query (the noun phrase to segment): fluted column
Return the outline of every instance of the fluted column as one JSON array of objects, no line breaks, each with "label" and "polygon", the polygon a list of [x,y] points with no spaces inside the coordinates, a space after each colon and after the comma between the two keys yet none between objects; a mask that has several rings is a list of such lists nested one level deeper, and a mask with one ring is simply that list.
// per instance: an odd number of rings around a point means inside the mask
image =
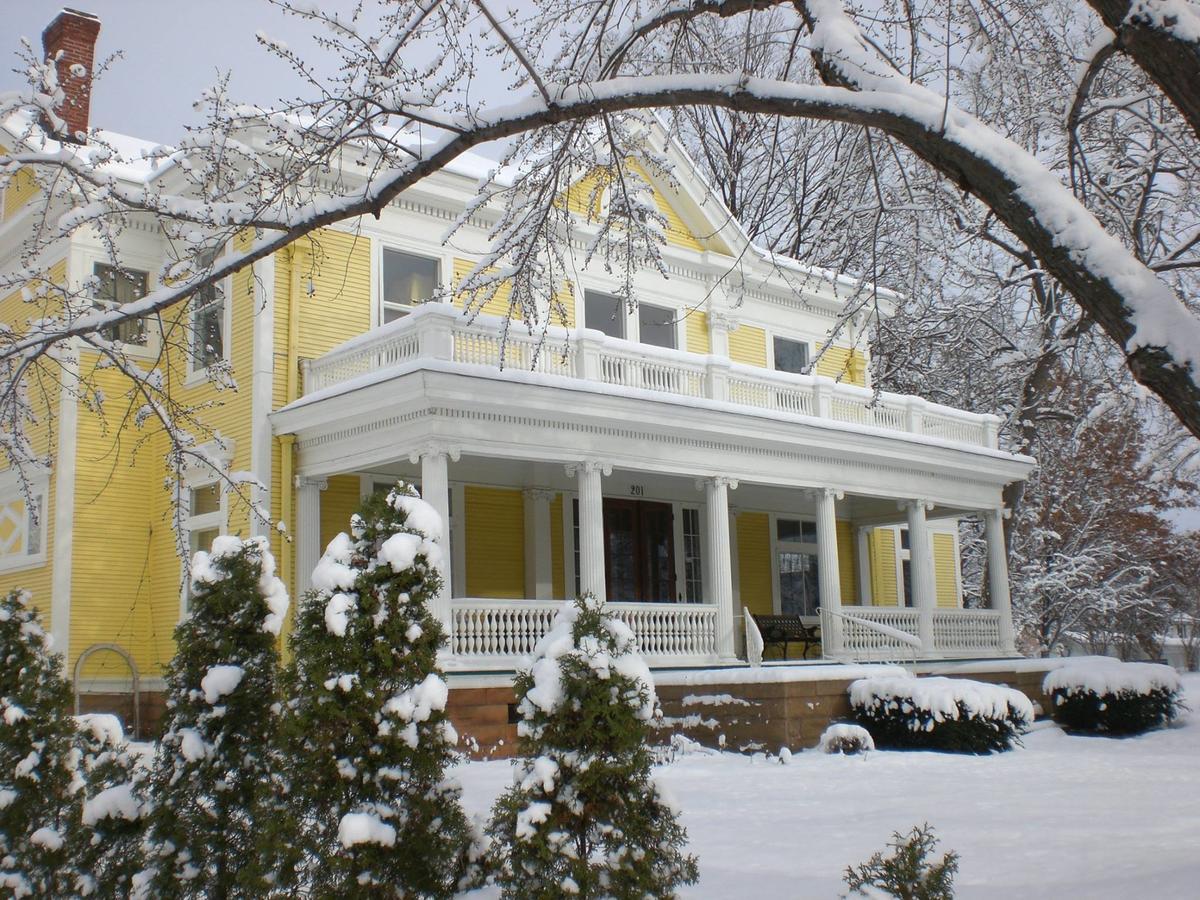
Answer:
[{"label": "fluted column", "polygon": [[452,563],[450,547],[450,530],[451,526],[448,461],[459,458],[458,451],[435,445],[430,445],[411,455],[410,460],[421,464],[421,497],[435,509],[441,521],[442,533],[438,539],[442,558],[439,565],[441,588],[431,604],[431,612],[441,622],[447,641],[451,641],[451,598],[453,594]]},{"label": "fluted column", "polygon": [[902,503],[907,513],[913,605],[918,611],[919,632],[923,656],[928,657],[934,655],[933,613],[936,601],[931,544],[926,519],[927,501],[913,500]]},{"label": "fluted column", "polygon": [[816,518],[818,553],[818,580],[820,607],[830,614],[826,619],[828,633],[822,635],[823,651],[824,655],[835,655],[842,650],[840,565],[837,542],[836,517],[836,501],[843,496],[841,492],[831,488],[823,488],[816,491]]},{"label": "fluted column", "polygon": [[1000,650],[1006,654],[1015,654],[1015,638],[1012,614],[1010,589],[1002,510],[997,508],[984,511],[983,515],[988,557],[988,578],[991,609],[999,611]]},{"label": "fluted column", "polygon": [[602,477],[611,474],[611,466],[593,460],[567,465],[567,474],[576,478],[579,497],[580,589],[582,593],[592,595],[603,602],[607,598],[605,572]]},{"label": "fluted column", "polygon": [[735,618],[729,522],[728,490],[737,488],[737,480],[719,476],[701,480],[698,485],[705,491],[706,528],[705,532],[709,582],[706,586],[709,601],[716,606],[717,652],[721,658],[733,658],[735,654],[734,622]]},{"label": "fluted column", "polygon": [[295,480],[297,491],[297,514],[295,559],[297,596],[301,597],[312,587],[312,574],[321,556],[320,535],[320,492],[327,489],[327,479],[297,476]]}]

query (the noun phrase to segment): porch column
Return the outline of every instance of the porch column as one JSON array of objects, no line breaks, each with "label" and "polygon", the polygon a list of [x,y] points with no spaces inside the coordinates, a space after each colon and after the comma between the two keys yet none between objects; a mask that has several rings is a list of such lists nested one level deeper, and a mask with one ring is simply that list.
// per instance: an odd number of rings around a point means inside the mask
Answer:
[{"label": "porch column", "polygon": [[567,474],[576,477],[579,497],[580,589],[583,594],[590,594],[600,601],[606,601],[603,511],[601,477],[611,474],[611,466],[595,461],[585,461],[567,466]]},{"label": "porch column", "polygon": [[710,583],[706,586],[716,607],[717,653],[722,658],[732,658],[734,654],[734,623],[735,619],[729,522],[728,490],[737,488],[738,481],[725,477],[719,476],[702,480],[705,496],[706,528],[706,555],[709,560]]},{"label": "porch column", "polygon": [[818,550],[818,593],[822,610],[829,613],[822,622],[822,627],[828,627],[828,634],[822,633],[823,655],[836,655],[842,650],[841,605],[841,588],[836,523],[836,501],[843,496],[841,492],[831,488],[821,488],[816,491],[816,523]]},{"label": "porch column", "polygon": [[451,630],[452,564],[450,546],[450,503],[448,473],[448,461],[451,456],[457,458],[459,453],[438,447],[426,447],[417,454],[410,455],[410,460],[415,462],[414,456],[418,457],[421,467],[421,497],[437,511],[442,525],[442,534],[438,542],[442,552],[442,559],[438,570],[441,577],[441,588],[433,601],[431,612],[442,624],[446,640],[451,641]]},{"label": "porch column", "polygon": [[926,518],[927,501],[922,500],[910,500],[902,504],[906,511],[909,537],[910,563],[914,606],[918,611],[919,633],[923,656],[928,657],[934,654],[933,610],[935,605],[935,590],[932,561],[932,553]]},{"label": "porch column", "polygon": [[1010,590],[1002,511],[999,507],[983,511],[983,515],[988,557],[988,581],[991,608],[999,612],[999,623],[1000,649],[1005,654],[1015,655],[1015,639],[1012,615]]},{"label": "porch column", "polygon": [[297,516],[295,557],[297,602],[312,586],[312,574],[322,554],[320,543],[320,492],[328,487],[327,479],[297,476],[295,480],[297,491]]},{"label": "porch column", "polygon": [[541,488],[530,488],[523,491],[525,503],[525,537],[526,593],[528,597],[540,600],[549,600],[553,598],[553,562],[550,551],[551,531],[551,503],[557,495],[555,491]]}]

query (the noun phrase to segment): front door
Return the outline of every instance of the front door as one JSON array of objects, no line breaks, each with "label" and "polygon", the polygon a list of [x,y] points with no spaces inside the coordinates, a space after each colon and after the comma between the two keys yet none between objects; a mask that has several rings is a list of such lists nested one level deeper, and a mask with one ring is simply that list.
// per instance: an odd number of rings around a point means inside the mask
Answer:
[{"label": "front door", "polygon": [[676,599],[673,512],[671,504],[606,498],[604,502],[604,515],[607,592],[610,599],[616,601],[654,602],[671,602]]}]

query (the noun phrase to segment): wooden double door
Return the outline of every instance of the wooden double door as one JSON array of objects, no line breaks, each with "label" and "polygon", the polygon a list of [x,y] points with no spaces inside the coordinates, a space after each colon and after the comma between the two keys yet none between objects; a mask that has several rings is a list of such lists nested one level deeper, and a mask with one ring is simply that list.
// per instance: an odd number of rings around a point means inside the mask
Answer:
[{"label": "wooden double door", "polygon": [[608,599],[615,601],[654,602],[673,602],[677,600],[675,561],[673,507],[668,503],[608,498],[603,501],[607,590]]}]

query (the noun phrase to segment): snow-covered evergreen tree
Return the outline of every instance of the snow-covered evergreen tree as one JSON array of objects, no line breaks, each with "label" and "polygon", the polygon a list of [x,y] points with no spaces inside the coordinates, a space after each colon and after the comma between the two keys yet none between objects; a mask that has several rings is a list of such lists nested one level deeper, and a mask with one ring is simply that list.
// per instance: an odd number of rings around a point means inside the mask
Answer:
[{"label": "snow-covered evergreen tree", "polygon": [[175,631],[177,652],[167,671],[167,711],[149,785],[151,801],[146,848],[146,868],[135,878],[138,893],[147,897],[218,898],[252,895],[263,888],[260,843],[270,801],[269,756],[276,729],[278,657],[276,642],[289,602],[264,538],[221,537],[214,540],[211,552],[198,552],[192,563],[191,613]]},{"label": "snow-covered evergreen tree", "polygon": [[143,825],[145,769],[129,751],[120,721],[113,715],[91,714],[76,717],[78,728],[76,745],[79,752],[79,774],[84,795],[82,806],[82,827],[76,831],[77,844],[70,849],[80,872],[79,892],[82,896],[103,898],[130,896],[133,877],[139,869]]},{"label": "snow-covered evergreen tree", "polygon": [[339,534],[329,545],[313,576],[314,589],[299,604],[288,683],[285,789],[293,801],[291,855],[277,865],[281,887],[292,876],[321,897],[449,896],[474,876],[470,828],[459,802],[459,788],[446,780],[445,768],[453,759],[457,736],[445,713],[449,688],[437,669],[436,654],[444,632],[426,605],[440,587],[441,523],[437,513],[402,482],[389,492],[369,498],[352,523],[352,535]]},{"label": "snow-covered evergreen tree", "polygon": [[67,711],[72,692],[61,674],[62,658],[50,652],[50,641],[27,592],[17,590],[0,599],[0,771],[0,897],[68,897],[76,886],[78,873],[70,853],[79,819],[79,796],[74,748],[75,726]]},{"label": "snow-covered evergreen tree", "polygon": [[658,710],[652,678],[629,628],[606,612],[604,605],[587,596],[564,605],[549,633],[539,642],[531,668],[516,677],[522,761],[514,786],[497,800],[490,829],[500,884],[505,898],[612,897],[622,898],[671,897],[680,885],[693,883],[698,875],[696,859],[683,853],[687,834],[651,776],[650,725]]}]

